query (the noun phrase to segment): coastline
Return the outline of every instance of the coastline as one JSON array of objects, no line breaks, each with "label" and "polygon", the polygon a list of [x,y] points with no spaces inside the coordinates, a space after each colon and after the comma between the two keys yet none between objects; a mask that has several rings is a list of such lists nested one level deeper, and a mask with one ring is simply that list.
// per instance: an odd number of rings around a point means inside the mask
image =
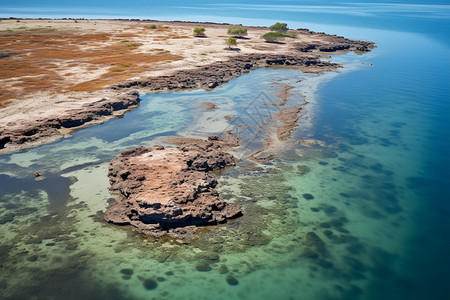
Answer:
[{"label": "coastline", "polygon": [[[180,19],[271,25],[277,21],[286,22],[293,28],[303,27],[358,39],[375,41],[378,47],[369,53],[322,56],[325,61],[342,64],[343,68],[320,74],[305,74],[292,67],[255,69],[209,91],[202,89],[146,94],[143,88],[125,88],[123,94],[137,90],[140,103],[112,113],[121,117],[103,116],[106,122],[71,133],[69,128],[57,129],[71,137],[19,152],[1,155],[0,256],[4,271],[0,277],[2,295],[7,299],[47,298],[170,299],[265,299],[354,299],[443,298],[448,295],[447,274],[449,239],[444,238],[449,227],[448,203],[443,201],[449,193],[444,181],[449,170],[446,125],[449,121],[446,79],[450,61],[441,55],[435,58],[428,53],[450,53],[448,19],[442,1],[428,5],[396,5],[394,13],[387,3],[304,3],[300,1],[262,5],[244,1],[225,4],[209,3],[146,3],[137,7],[119,2],[121,15],[132,10],[146,18],[171,20]],[[110,165],[126,149],[163,145],[166,149],[177,146],[169,141],[170,137],[199,138],[218,136],[230,129],[241,137],[242,145],[226,151],[238,160],[236,165],[214,173],[218,183],[215,188],[222,201],[241,206],[242,216],[216,225],[199,227],[191,238],[177,238],[167,233],[160,237],[144,234],[132,225],[121,226],[104,222],[105,209],[121,199],[120,193],[112,192],[108,176]],[[107,89],[122,82],[162,76],[208,64],[219,56],[210,52],[207,39],[163,39],[163,31],[147,33],[142,29],[141,37],[154,43],[155,52],[145,45],[128,51],[125,47],[140,40],[111,34],[108,41],[97,34],[98,40],[61,36],[49,40],[49,48],[61,51],[57,40],[79,45],[86,58],[48,63],[48,70],[36,77],[39,60],[29,61],[29,71],[19,72],[0,84],[0,114],[5,91],[18,92],[13,105],[23,108],[23,120],[34,114],[45,118],[49,108],[64,112],[101,99],[115,97],[117,90]],[[87,57],[89,53],[108,48],[108,44],[118,48],[130,61],[107,58],[112,64],[90,62],[101,58]],[[276,120],[276,113],[284,108],[299,105],[308,101],[297,115],[299,119]],[[95,91],[68,91],[79,84],[93,87],[103,79],[109,84]],[[59,19],[61,8],[69,6],[71,16],[81,13],[66,3],[56,5],[51,2],[52,15]],[[41,3],[34,13],[16,5],[24,17],[41,15],[46,3]],[[74,20],[46,20],[49,26],[77,26]],[[263,159],[274,153],[276,157],[268,162],[251,160],[248,155],[265,148],[255,156]],[[175,49],[178,42],[192,42],[192,49]],[[20,27],[31,27],[22,20],[9,26],[14,30]],[[92,24],[93,34],[96,26],[117,26],[109,22]],[[106,15],[116,4],[96,10]],[[0,63],[19,56],[6,57],[0,49]],[[142,57],[142,65],[137,65],[132,55]],[[182,50],[189,54],[184,60],[178,59]],[[92,5],[76,4],[86,12]],[[6,17],[20,12],[5,9]],[[225,37],[216,38],[224,48]],[[150,57],[163,60],[149,64]],[[47,90],[46,84],[51,82],[57,85]],[[4,8],[14,7],[14,3],[4,3]],[[175,35],[193,35],[186,30]],[[273,121],[263,124],[268,114]],[[19,96],[21,90],[30,96]],[[126,24],[139,24],[134,19]]]},{"label": "coastline", "polygon": [[[159,27],[154,31],[145,32],[149,37],[146,44],[142,39],[131,55],[144,55],[152,49],[169,56],[170,60],[155,62],[154,67],[148,65],[146,71],[130,74],[128,78],[106,85],[95,91],[72,91],[55,95],[55,90],[41,91],[28,98],[11,99],[6,107],[0,108],[0,154],[9,153],[56,141],[81,128],[101,123],[121,115],[128,110],[138,106],[140,101],[139,93],[154,93],[195,89],[200,88],[210,90],[246,72],[263,67],[281,67],[298,68],[303,72],[318,73],[335,70],[341,66],[322,60],[322,54],[339,53],[351,51],[361,52],[368,51],[374,47],[373,42],[354,41],[338,36],[312,32],[305,29],[294,30],[298,38],[287,38],[283,44],[273,44],[264,42],[259,36],[269,28],[259,27],[248,27],[249,37],[238,42],[239,51],[228,51],[223,48],[227,24],[180,22],[96,20],[62,20],[66,23],[76,21],[76,25],[91,26],[92,23],[105,26],[95,32],[108,31],[111,27],[130,26],[130,31],[142,30],[142,26],[155,23]],[[207,37],[202,39],[188,36],[192,31],[192,25],[203,25],[207,27]],[[166,48],[160,50],[161,43],[155,46],[156,32],[161,29],[165,35],[171,35]],[[55,22],[59,20],[21,20],[22,25],[31,22]],[[200,55],[200,60],[194,60],[191,56],[193,47]],[[19,60],[21,53],[1,59],[4,60]],[[2,78],[0,82],[11,82],[11,78]],[[14,31],[1,34],[15,35]],[[201,55],[203,51],[211,51],[206,55]],[[30,33],[37,34],[34,30],[29,29]],[[138,51],[145,48],[145,52]]]}]

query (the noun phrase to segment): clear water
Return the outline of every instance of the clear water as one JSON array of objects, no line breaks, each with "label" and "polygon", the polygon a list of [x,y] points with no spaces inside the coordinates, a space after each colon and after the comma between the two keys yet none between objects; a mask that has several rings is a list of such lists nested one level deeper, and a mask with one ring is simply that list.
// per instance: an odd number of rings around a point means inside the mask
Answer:
[{"label": "clear water", "polygon": [[[295,70],[261,69],[244,75],[211,92],[195,91],[144,96],[141,106],[122,118],[76,132],[71,138],[22,152],[0,157],[0,292],[4,299],[375,299],[448,299],[450,259],[449,151],[450,147],[449,120],[450,113],[448,19],[397,17],[396,22],[403,24],[396,30],[385,30],[390,17],[378,15],[377,21],[370,19],[371,26],[379,29],[356,28],[356,15],[345,23],[336,16],[329,21],[351,27],[313,25],[325,31],[376,41],[378,48],[361,56],[350,54],[334,57],[333,61],[343,63],[345,68],[338,73],[307,75]],[[109,161],[123,150],[139,145],[165,144],[165,136],[208,136],[233,127],[222,117],[234,114],[247,122],[248,115],[263,117],[257,106],[249,105],[263,93],[263,99],[274,100],[279,82],[295,85],[293,102],[303,94],[309,102],[293,136],[298,139],[313,138],[327,142],[325,147],[295,147],[271,165],[242,164],[221,174],[220,191],[224,197],[243,206],[245,216],[218,228],[207,228],[189,243],[140,236],[128,228],[104,224],[101,214],[111,199],[106,175]],[[204,111],[200,102],[215,102],[220,108],[214,111]],[[46,180],[34,181],[34,171],[43,171]],[[416,23],[431,24],[418,31]],[[228,284],[231,276],[239,281],[237,285]],[[244,131],[245,138],[250,138],[255,131]],[[197,271],[206,264],[211,271]],[[254,17],[264,17],[263,13],[252,12]],[[288,21],[292,13],[283,15]],[[258,144],[247,144],[250,149]]]}]

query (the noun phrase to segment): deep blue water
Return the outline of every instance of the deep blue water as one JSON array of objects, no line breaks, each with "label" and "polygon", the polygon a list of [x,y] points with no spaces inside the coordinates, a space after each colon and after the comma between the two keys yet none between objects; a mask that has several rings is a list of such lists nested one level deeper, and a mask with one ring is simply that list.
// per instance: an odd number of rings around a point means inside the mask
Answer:
[{"label": "deep blue water", "polygon": [[[241,23],[245,25],[269,25],[276,21],[286,21],[291,28],[303,27],[376,42],[377,47],[373,52],[359,56],[352,54],[332,58],[346,66],[341,75],[322,80],[309,107],[310,115],[293,134],[299,138],[309,137],[327,142],[324,149],[297,149],[302,158],[286,159],[279,164],[284,177],[255,179],[241,170],[224,173],[223,194],[246,205],[245,194],[252,192],[263,207],[267,195],[287,202],[275,202],[284,208],[282,220],[276,212],[261,213],[257,223],[273,240],[269,245],[248,247],[232,242],[233,233],[221,233],[225,247],[213,250],[203,245],[181,247],[144,241],[130,234],[91,220],[98,210],[103,210],[110,195],[107,191],[106,163],[121,151],[136,145],[161,143],[161,137],[186,133],[199,134],[207,128],[195,103],[212,100],[223,109],[240,113],[257,89],[273,95],[273,81],[289,82],[299,94],[305,88],[296,81],[314,78],[292,70],[258,70],[234,80],[212,92],[197,91],[146,96],[141,107],[119,119],[77,132],[72,138],[17,154],[0,157],[1,240],[0,265],[5,267],[0,282],[3,286],[21,287],[14,300],[36,295],[41,298],[146,299],[179,299],[188,295],[195,299],[447,299],[450,294],[450,258],[450,132],[450,6],[447,1],[403,1],[376,3],[365,1],[338,3],[327,1],[246,1],[242,2],[174,1],[134,1],[134,6],[118,1],[99,2],[85,1],[17,1],[0,3],[0,16],[41,17],[120,17]],[[298,250],[304,247],[304,233],[313,230],[326,242],[327,253],[315,260],[299,258]],[[199,252],[215,251],[222,256],[211,272],[202,273],[195,270],[196,257],[188,256]],[[320,224],[340,217],[348,220],[344,228],[338,228],[347,242],[328,240]],[[240,282],[237,286],[229,286],[217,270],[220,263],[226,263]],[[157,276],[165,276],[155,291],[144,290],[139,276]],[[119,270],[125,266],[135,269],[134,278],[122,280]],[[33,170],[44,170],[47,178],[42,184],[33,180]],[[302,176],[286,166],[307,166],[312,171]],[[173,248],[178,251],[162,263],[158,255]],[[313,193],[314,200],[308,201],[302,198],[303,193]],[[256,221],[250,217],[241,221],[251,227]],[[174,278],[163,274],[174,270]],[[74,251],[70,240],[78,242]],[[270,189],[278,191],[273,197]]]},{"label": "deep blue water", "polygon": [[4,1],[0,2],[0,17],[56,17],[115,18],[132,18],[166,20],[208,21],[237,23],[241,22],[247,25],[270,25],[273,20],[279,20],[300,23],[305,25],[310,23],[384,29],[402,31],[412,31],[437,36],[448,42],[448,21],[450,14],[450,9],[448,1],[437,0],[427,1],[416,0],[380,1],[356,1],[352,0],[341,2],[317,0],[291,1],[215,1],[199,0],[191,1],[169,0],[163,2],[159,1],[137,0],[125,2],[119,0],[105,1],[90,1],[86,0],[74,1],[62,1],[46,0],[37,2],[32,0],[18,0],[13,2]]}]

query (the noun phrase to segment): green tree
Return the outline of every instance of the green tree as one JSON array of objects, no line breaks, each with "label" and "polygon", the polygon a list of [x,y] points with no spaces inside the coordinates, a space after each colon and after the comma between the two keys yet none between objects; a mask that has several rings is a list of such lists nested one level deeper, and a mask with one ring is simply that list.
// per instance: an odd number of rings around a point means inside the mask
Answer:
[{"label": "green tree", "polygon": [[206,36],[205,33],[205,27],[195,27],[193,31],[193,35],[196,37],[202,37]]},{"label": "green tree", "polygon": [[229,37],[226,41],[226,42],[229,47],[230,50],[231,48],[231,46],[237,46],[237,39],[232,37]]},{"label": "green tree", "polygon": [[289,29],[286,23],[281,23],[277,22],[277,23],[269,27],[271,31],[279,32],[284,33],[286,33]]},{"label": "green tree", "polygon": [[261,37],[264,39],[268,42],[279,42],[279,41],[284,39],[285,35],[284,33],[278,32],[269,32],[265,34]]},{"label": "green tree", "polygon": [[240,25],[231,25],[228,29],[227,34],[232,36],[237,37],[247,36],[247,29],[244,27]]}]

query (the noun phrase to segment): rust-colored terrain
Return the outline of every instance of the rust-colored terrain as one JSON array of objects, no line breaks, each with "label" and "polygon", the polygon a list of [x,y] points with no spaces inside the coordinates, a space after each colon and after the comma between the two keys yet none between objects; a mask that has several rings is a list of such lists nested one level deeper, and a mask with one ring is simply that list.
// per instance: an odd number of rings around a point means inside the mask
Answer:
[{"label": "rust-colored terrain", "polygon": [[139,50],[142,38],[150,35],[159,40],[190,38],[176,33],[168,27],[161,27],[153,30],[145,27],[131,27],[125,30],[105,32],[100,32],[96,30],[89,31],[76,28],[52,26],[46,27],[32,27],[23,26],[12,29],[0,31],[0,53],[2,65],[0,72],[0,107],[4,107],[13,100],[19,100],[33,96],[35,92],[64,93],[75,91],[90,92],[102,89],[107,85],[140,75],[151,68],[156,63],[179,60],[183,57],[162,49],[155,49],[143,52]]}]

